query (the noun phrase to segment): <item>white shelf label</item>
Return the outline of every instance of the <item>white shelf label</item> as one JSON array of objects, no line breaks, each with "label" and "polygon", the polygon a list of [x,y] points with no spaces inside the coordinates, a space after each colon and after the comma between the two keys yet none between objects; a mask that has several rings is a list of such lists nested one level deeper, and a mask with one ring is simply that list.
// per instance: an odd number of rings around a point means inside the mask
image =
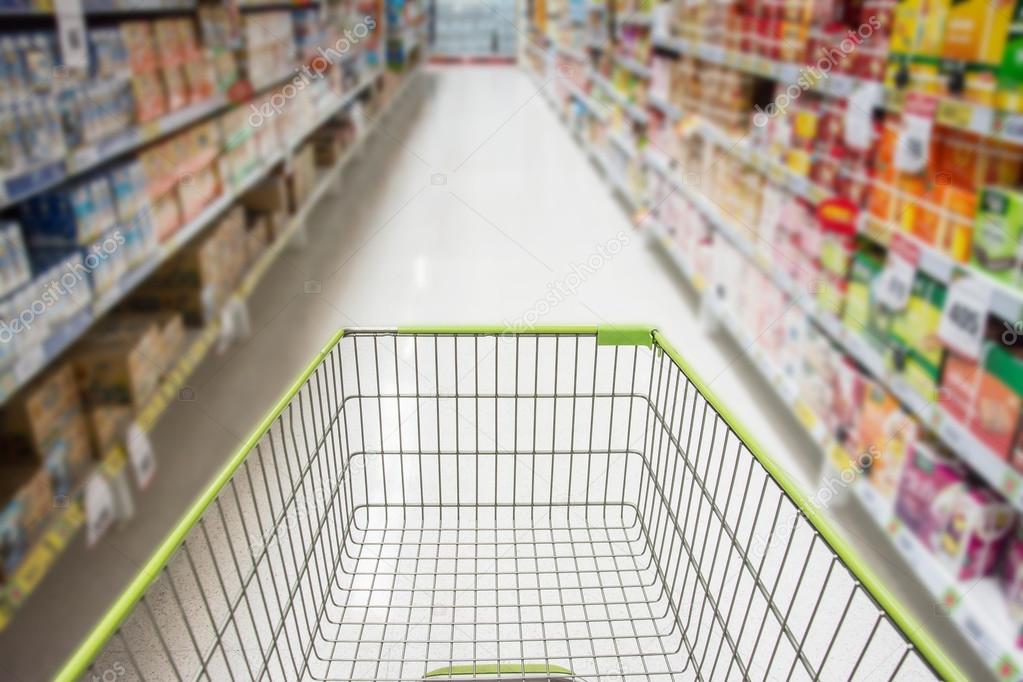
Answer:
[{"label": "white shelf label", "polygon": [[902,126],[896,147],[895,160],[895,165],[897,169],[907,173],[921,173],[925,168],[928,161],[934,121],[932,117],[907,112],[903,114]]},{"label": "white shelf label", "polygon": [[155,453],[148,433],[133,421],[126,432],[126,443],[129,459],[132,465],[136,481],[140,489],[144,490],[149,486],[156,472],[156,460]]},{"label": "white shelf label", "polygon": [[986,323],[991,303],[991,289],[977,278],[971,277],[964,277],[950,284],[938,331],[938,335],[942,342],[953,350],[972,359],[979,359],[981,352],[985,334]]},{"label": "white shelf label", "polygon": [[89,67],[88,48],[86,40],[84,14],[81,0],[56,0],[54,8],[61,51],[62,67],[66,70],[71,70],[79,72],[87,72]]},{"label": "white shelf label", "polygon": [[87,482],[84,493],[84,506],[86,514],[86,540],[89,547],[94,546],[105,534],[116,518],[115,503],[113,491],[102,471],[95,471]]}]

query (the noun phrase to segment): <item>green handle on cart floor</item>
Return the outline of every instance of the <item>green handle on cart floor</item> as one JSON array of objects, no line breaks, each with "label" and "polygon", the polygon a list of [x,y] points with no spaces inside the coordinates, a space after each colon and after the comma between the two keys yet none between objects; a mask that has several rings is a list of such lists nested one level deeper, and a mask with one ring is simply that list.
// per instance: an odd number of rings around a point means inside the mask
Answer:
[{"label": "green handle on cart floor", "polygon": [[[572,671],[564,667],[540,663],[541,664],[491,664],[459,665],[435,670],[426,674],[425,679],[446,678],[469,678],[464,682],[477,681],[482,681],[486,679],[498,679],[510,682],[531,682],[535,681],[562,682],[570,682],[576,678]],[[520,675],[520,678],[509,678],[508,675]]]}]

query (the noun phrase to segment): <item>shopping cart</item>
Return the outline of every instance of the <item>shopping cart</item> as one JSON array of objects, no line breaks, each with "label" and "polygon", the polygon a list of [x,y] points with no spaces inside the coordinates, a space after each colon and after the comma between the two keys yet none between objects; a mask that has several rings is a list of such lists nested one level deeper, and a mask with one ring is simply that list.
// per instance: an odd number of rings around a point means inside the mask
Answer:
[{"label": "shopping cart", "polygon": [[768,458],[658,332],[640,328],[568,327],[510,333],[503,329],[346,330],[335,337],[209,487],[63,669],[63,679],[105,679],[112,669],[118,679],[433,680],[929,679],[961,676],[772,460]]}]

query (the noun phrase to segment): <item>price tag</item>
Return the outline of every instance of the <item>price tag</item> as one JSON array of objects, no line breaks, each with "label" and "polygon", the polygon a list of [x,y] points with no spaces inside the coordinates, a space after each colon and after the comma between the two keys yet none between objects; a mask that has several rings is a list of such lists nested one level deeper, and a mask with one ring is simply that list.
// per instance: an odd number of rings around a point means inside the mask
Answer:
[{"label": "price tag", "polygon": [[84,503],[86,514],[86,540],[89,547],[94,546],[108,530],[116,518],[114,494],[106,477],[98,471],[91,476],[86,485],[84,495]]},{"label": "price tag", "polygon": [[848,105],[845,112],[843,130],[846,144],[853,149],[866,150],[872,145],[874,136],[873,111],[880,106],[883,98],[883,88],[880,82],[862,82],[853,92],[850,96]]},{"label": "price tag", "polygon": [[919,255],[915,246],[897,235],[890,247],[885,269],[878,278],[874,285],[874,294],[878,301],[891,311],[900,311],[906,308],[912,291]]},{"label": "price tag", "polygon": [[138,424],[133,422],[128,428],[126,435],[126,443],[129,457],[137,484],[141,490],[145,490],[151,482],[155,474],[157,466],[155,454],[149,435]]},{"label": "price tag", "polygon": [[909,173],[919,173],[925,169],[929,158],[930,144],[933,130],[936,101],[932,98],[910,96],[907,101],[895,154],[895,165],[898,170]]},{"label": "price tag", "polygon": [[938,330],[938,336],[945,345],[958,353],[975,360],[980,357],[984,339],[986,325],[991,303],[991,290],[980,279],[972,277],[962,277],[949,286],[945,304]]},{"label": "price tag", "polygon": [[933,127],[933,119],[908,114],[903,116],[902,127],[897,144],[895,158],[895,165],[898,170],[909,173],[919,173],[925,169],[929,156],[930,143]]},{"label": "price tag", "polygon": [[54,6],[63,68],[80,72],[87,72],[89,67],[88,48],[85,35],[85,27],[84,14],[81,0],[56,0]]}]

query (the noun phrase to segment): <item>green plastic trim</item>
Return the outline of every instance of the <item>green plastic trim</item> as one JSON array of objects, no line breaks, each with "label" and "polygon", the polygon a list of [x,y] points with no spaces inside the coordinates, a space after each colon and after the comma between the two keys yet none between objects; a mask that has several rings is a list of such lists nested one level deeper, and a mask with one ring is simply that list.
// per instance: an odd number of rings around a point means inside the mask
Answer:
[{"label": "green plastic trim", "polygon": [[477,675],[535,674],[553,674],[561,676],[567,675],[574,677],[574,673],[570,670],[560,666],[545,664],[471,664],[454,666],[435,670],[426,674],[426,678],[446,676]]},{"label": "green plastic trim", "polygon": [[537,334],[598,334],[599,328],[594,325],[546,325],[522,327],[507,325],[409,325],[397,327],[397,333],[403,335],[426,334],[457,335],[514,335]]},{"label": "green plastic trim", "polygon": [[653,336],[656,343],[683,371],[702,395],[735,432],[756,458],[800,508],[808,519],[883,609],[897,624],[943,679],[967,681],[967,677],[931,637],[921,624],[883,584],[867,563],[810,499],[784,468],[768,455],[766,450],[743,423],[710,388],[702,378],[659,331],[654,330]]},{"label": "green plastic trim", "polygon": [[649,347],[653,346],[653,328],[649,326],[629,325],[601,326],[597,333],[597,344],[603,346],[624,346],[622,345]]},{"label": "green plastic trim", "polygon": [[249,438],[236,452],[191,506],[188,511],[148,560],[145,565],[97,624],[56,676],[57,682],[72,682],[79,679],[157,577],[205,511],[259,441],[317,368],[325,357],[338,343],[345,334],[345,329],[340,329],[329,341],[264,418]]}]

